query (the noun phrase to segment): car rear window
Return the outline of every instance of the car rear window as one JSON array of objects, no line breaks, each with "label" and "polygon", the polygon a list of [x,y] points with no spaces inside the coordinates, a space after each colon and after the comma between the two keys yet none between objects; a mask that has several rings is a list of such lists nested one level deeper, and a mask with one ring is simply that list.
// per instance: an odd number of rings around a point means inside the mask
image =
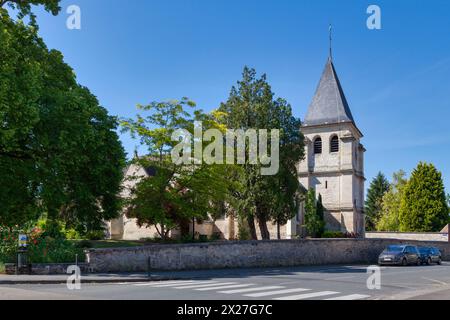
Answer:
[{"label": "car rear window", "polygon": [[400,246],[392,245],[393,246],[388,246],[387,249],[387,251],[394,252],[402,252],[404,248],[404,246]]}]

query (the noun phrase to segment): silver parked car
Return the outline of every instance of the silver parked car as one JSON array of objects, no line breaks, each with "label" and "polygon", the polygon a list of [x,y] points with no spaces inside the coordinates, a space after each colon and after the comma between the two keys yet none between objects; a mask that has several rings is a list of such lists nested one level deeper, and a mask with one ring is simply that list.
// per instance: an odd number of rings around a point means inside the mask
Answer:
[{"label": "silver parked car", "polygon": [[378,261],[378,265],[401,265],[405,266],[413,264],[414,265],[420,265],[421,263],[420,254],[416,246],[408,245],[389,245],[380,255]]}]

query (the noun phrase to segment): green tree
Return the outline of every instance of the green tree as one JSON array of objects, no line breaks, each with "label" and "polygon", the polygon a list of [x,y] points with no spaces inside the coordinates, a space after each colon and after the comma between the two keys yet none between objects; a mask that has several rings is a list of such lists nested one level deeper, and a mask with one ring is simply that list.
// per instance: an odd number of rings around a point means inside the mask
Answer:
[{"label": "green tree", "polygon": [[[298,179],[296,179],[289,173],[281,172],[272,179],[267,178],[268,182],[264,201],[267,205],[266,210],[267,208],[268,215],[277,227],[277,239],[281,239],[281,226],[286,225],[288,221],[294,218],[299,210],[300,201],[300,194],[299,190]],[[280,170],[286,169],[284,168]]]},{"label": "green tree", "polygon": [[232,87],[228,101],[222,104],[219,110],[227,114],[224,124],[230,129],[280,129],[280,171],[274,176],[260,176],[261,165],[250,165],[247,157],[247,163],[242,165],[243,173],[241,177],[241,183],[244,187],[242,192],[235,195],[239,203],[238,213],[244,216],[249,226],[249,231],[252,239],[257,239],[255,222],[256,218],[263,239],[270,239],[267,222],[271,220],[280,225],[295,216],[299,197],[299,185],[296,165],[304,156],[304,139],[300,131],[300,120],[293,116],[291,107],[284,99],[276,99],[264,74],[258,79],[255,70],[245,67],[243,72],[242,79],[236,87]]},{"label": "green tree", "polygon": [[320,237],[323,233],[325,224],[323,218],[323,206],[321,202],[321,197],[319,197],[320,201],[319,205],[317,199],[315,190],[311,188],[307,193],[305,203],[305,227],[307,232],[309,236],[314,237]]},{"label": "green tree", "polygon": [[448,223],[450,223],[450,194],[447,194],[447,205],[449,209],[448,216],[449,216]]},{"label": "green tree", "polygon": [[377,231],[400,231],[400,222],[399,218],[401,201],[403,197],[405,187],[408,181],[406,178],[406,173],[401,170],[393,174],[393,180],[389,187],[389,191],[384,194],[382,201],[382,208],[380,218],[377,222],[376,227]]},{"label": "green tree", "polygon": [[51,13],[56,16],[61,10],[60,4],[61,0],[0,0],[0,7],[8,7],[12,9],[18,10],[19,14],[18,17],[21,19],[29,15],[32,25],[36,26],[36,18],[32,10],[32,6],[37,6],[42,5],[46,11]]},{"label": "green tree", "polygon": [[214,215],[214,211],[218,209],[217,203],[226,202],[231,183],[226,179],[229,167],[225,165],[208,165],[204,162],[193,165],[174,163],[171,158],[171,152],[178,142],[172,141],[172,134],[179,129],[183,129],[193,134],[194,130],[194,121],[201,121],[206,128],[221,128],[215,118],[221,115],[215,112],[209,115],[204,114],[201,110],[196,110],[193,114],[185,108],[195,108],[195,103],[184,97],[181,101],[155,102],[145,106],[139,105],[139,109],[150,114],[147,116],[137,115],[136,119],[123,119],[122,124],[123,131],[131,133],[133,137],[139,137],[142,145],[145,145],[148,151],[148,156],[136,159],[137,164],[145,168],[151,168],[155,175],[144,178],[138,178],[127,202],[128,209],[127,217],[137,218],[139,226],[155,226],[162,239],[167,239],[170,231],[176,228],[181,229],[193,219],[204,220],[210,214]]},{"label": "green tree", "polygon": [[[260,221],[262,216],[267,220],[271,220],[277,225],[277,238],[281,240],[281,234],[280,227],[295,217],[299,210],[300,201],[302,189],[298,180],[297,164],[304,156],[304,150],[303,137],[299,129],[301,124],[299,119],[293,117],[291,107],[284,99],[278,99],[274,101],[273,110],[269,111],[271,114],[266,121],[270,119],[268,122],[272,128],[279,128],[280,132],[280,167],[278,173],[272,176],[262,176],[259,185],[262,191],[258,193],[258,201],[264,209],[263,213],[257,215]],[[270,238],[269,231],[265,229],[266,239]],[[264,229],[267,226],[261,225]]]},{"label": "green tree", "polygon": [[448,206],[441,173],[431,164],[421,162],[413,172],[409,181],[405,188],[403,197],[401,202],[400,213],[400,230],[406,232],[438,232],[449,222],[448,211]]},{"label": "green tree", "polygon": [[372,181],[369,190],[368,188],[367,198],[365,202],[366,224],[366,231],[374,231],[377,223],[380,218],[382,209],[382,201],[383,197],[389,189],[389,183],[385,176],[380,172],[376,176]]},{"label": "green tree", "polygon": [[321,222],[320,227],[318,230],[317,235],[320,239],[324,233],[325,231],[325,227],[324,208],[322,199],[322,195],[320,193],[319,195],[316,207],[317,207],[317,215],[320,222]]},{"label": "green tree", "polygon": [[78,84],[73,71],[63,60],[62,54],[55,50],[48,50],[42,39],[37,34],[36,28],[28,26],[20,21],[14,22],[5,9],[0,8],[0,90],[0,170],[0,225],[20,225],[46,212],[50,220],[63,220],[69,225],[75,226],[81,231],[100,228],[103,220],[107,220],[117,216],[120,205],[119,194],[125,155],[116,132],[117,120],[110,116],[88,89]]}]

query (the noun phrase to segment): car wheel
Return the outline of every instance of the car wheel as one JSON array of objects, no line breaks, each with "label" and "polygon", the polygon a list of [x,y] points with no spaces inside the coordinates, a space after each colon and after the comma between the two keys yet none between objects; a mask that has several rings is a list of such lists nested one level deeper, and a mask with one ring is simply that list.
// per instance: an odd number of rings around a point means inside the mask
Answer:
[{"label": "car wheel", "polygon": [[402,262],[402,266],[407,266],[408,264],[407,259],[405,258],[403,258]]},{"label": "car wheel", "polygon": [[421,259],[418,259],[416,263],[416,266],[421,266],[422,262],[421,264]]},{"label": "car wheel", "polygon": [[442,260],[440,257],[437,262],[438,265],[441,265],[442,264]]},{"label": "car wheel", "polygon": [[428,258],[427,261],[427,265],[430,265],[432,262],[431,258]]}]

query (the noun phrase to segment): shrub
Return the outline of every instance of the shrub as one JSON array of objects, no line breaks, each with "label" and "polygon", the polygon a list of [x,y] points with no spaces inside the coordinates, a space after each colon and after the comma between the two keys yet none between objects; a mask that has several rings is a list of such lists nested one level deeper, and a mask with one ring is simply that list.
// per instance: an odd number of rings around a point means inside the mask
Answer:
[{"label": "shrub", "polygon": [[79,232],[74,229],[66,229],[68,230],[64,230],[64,234],[66,239],[73,240],[78,240],[82,238]]},{"label": "shrub", "polygon": [[65,239],[57,239],[49,237],[39,239],[34,243],[29,246],[28,251],[28,258],[31,263],[67,263],[74,262],[76,258],[76,255],[78,255],[78,260],[83,262],[84,258],[84,253],[82,248],[78,247],[73,243]]},{"label": "shrub", "polygon": [[345,238],[345,234],[343,232],[337,231],[325,231],[322,236],[322,238]]},{"label": "shrub", "polygon": [[76,242],[75,245],[77,248],[88,249],[93,247],[93,244],[88,240],[83,240]]},{"label": "shrub", "polygon": [[358,238],[359,235],[355,233],[351,232],[330,231],[325,231],[322,236],[322,238]]},{"label": "shrub", "polygon": [[140,238],[139,241],[146,242],[150,243],[155,242],[155,238],[149,237],[143,237],[145,238]]},{"label": "shrub", "polygon": [[105,239],[105,231],[103,230],[91,230],[93,231],[88,231],[86,234],[86,238],[89,240],[101,240]]},{"label": "shrub", "polygon": [[18,237],[19,231],[14,229],[9,229],[0,227],[0,262],[7,263],[12,263],[16,260],[15,256],[18,248]]},{"label": "shrub", "polygon": [[221,240],[221,234],[216,232],[214,233],[212,233],[214,234],[210,236],[210,240],[212,241],[216,241]]},{"label": "shrub", "polygon": [[[46,235],[44,231],[37,226],[27,233],[28,237],[28,260],[32,263],[59,263],[74,262],[77,253],[80,261],[84,259],[83,249],[77,247],[71,242],[63,238],[54,238]],[[2,241],[0,243],[0,261],[4,263],[14,263],[16,260],[16,255],[18,247],[18,234],[22,232],[22,231],[11,229],[0,228],[0,236]]]},{"label": "shrub", "polygon": [[180,237],[179,242],[184,243],[192,243],[196,241],[197,233],[196,231],[194,238],[195,238],[194,240],[193,237],[191,234],[187,234]]}]

